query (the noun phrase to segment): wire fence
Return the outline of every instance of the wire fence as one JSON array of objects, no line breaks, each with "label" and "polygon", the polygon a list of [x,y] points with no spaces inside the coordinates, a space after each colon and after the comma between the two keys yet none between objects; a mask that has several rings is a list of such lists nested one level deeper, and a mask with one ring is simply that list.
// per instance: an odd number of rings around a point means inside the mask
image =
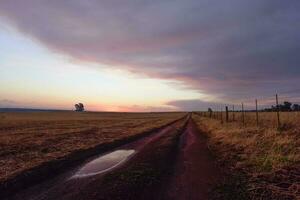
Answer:
[{"label": "wire fence", "polygon": [[[251,106],[248,101],[247,106],[252,108],[245,110],[245,104],[241,103],[240,105],[225,105],[219,106],[219,110],[214,110],[208,107],[208,111],[202,112],[197,112],[198,115],[209,118],[220,120],[222,124],[229,123],[233,122],[241,124],[243,126],[252,126],[272,128],[283,129],[298,126],[300,127],[300,110],[298,104],[290,105],[280,104],[279,97],[277,94],[274,97],[274,103],[275,105],[270,108],[264,107],[262,110],[262,106],[259,105],[259,102],[256,98]],[[261,109],[258,108],[261,107]]]}]

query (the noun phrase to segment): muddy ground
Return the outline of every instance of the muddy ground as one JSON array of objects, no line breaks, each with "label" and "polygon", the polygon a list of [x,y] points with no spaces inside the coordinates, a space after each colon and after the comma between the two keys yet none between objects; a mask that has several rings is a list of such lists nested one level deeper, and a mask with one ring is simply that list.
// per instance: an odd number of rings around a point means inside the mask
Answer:
[{"label": "muddy ground", "polygon": [[[121,146],[107,153],[114,152],[118,150],[130,150],[135,153],[130,155],[120,162],[111,162],[113,163],[109,170],[86,176],[76,177],[86,165],[82,165],[42,183],[19,192],[7,199],[62,199],[66,200],[71,199],[169,199],[210,199],[214,188],[222,181],[223,177],[222,172],[215,163],[214,159],[206,145],[207,142],[205,136],[198,131],[193,121],[190,116],[168,126],[161,130],[141,139]],[[108,154],[100,155],[103,161],[103,157]],[[94,157],[90,159],[95,162]]]}]

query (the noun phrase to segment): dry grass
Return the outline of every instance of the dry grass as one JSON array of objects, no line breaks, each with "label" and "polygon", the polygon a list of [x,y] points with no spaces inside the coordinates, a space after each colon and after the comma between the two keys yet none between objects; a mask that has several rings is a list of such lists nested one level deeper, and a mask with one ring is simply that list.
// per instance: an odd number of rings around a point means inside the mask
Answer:
[{"label": "dry grass", "polygon": [[97,145],[115,141],[116,140],[136,135],[142,133],[151,129],[159,127],[184,116],[185,113],[97,113],[87,112],[83,113],[67,112],[34,112],[30,113],[0,113],[0,181],[3,181],[17,174],[39,165],[48,161],[64,157],[73,152],[79,150],[89,149]]},{"label": "dry grass", "polygon": [[[293,128],[299,128],[300,126],[300,112],[280,112],[280,117],[281,127],[282,125],[284,129],[289,129],[289,132]],[[275,112],[258,112],[259,126],[259,127],[264,128],[277,128],[278,126],[277,117],[277,113]],[[245,125],[249,127],[254,126],[252,127],[256,126],[256,113],[254,112],[245,112]],[[233,120],[233,114],[234,116],[235,122],[240,123],[242,123],[242,113],[240,112],[229,112],[229,121],[232,122]],[[225,112],[222,113],[223,117],[224,122],[225,120]]]},{"label": "dry grass", "polygon": [[[219,158],[227,162],[233,171],[239,170],[244,172],[250,179],[253,183],[251,187],[254,192],[257,186],[263,181],[257,178],[267,174],[270,177],[284,169],[293,167],[293,170],[300,172],[300,170],[297,166],[300,160],[300,139],[299,135],[300,129],[300,114],[295,112],[296,113],[281,113],[281,117],[283,128],[277,129],[276,113],[260,113],[260,126],[256,127],[255,113],[246,113],[246,124],[244,127],[241,123],[241,115],[236,113],[237,122],[223,123],[223,124],[218,120],[193,115],[194,118],[199,128],[208,134],[211,148],[219,153]],[[269,187],[269,189],[278,191],[282,189],[276,184],[281,183],[282,179],[272,180],[269,182],[264,179],[264,189]],[[284,192],[291,197],[294,195],[300,197],[299,189],[296,193],[289,191],[294,184],[293,179],[291,179],[284,189]],[[271,194],[267,194],[266,198],[270,197]],[[300,175],[300,173],[297,179],[298,182]],[[300,186],[299,182],[296,183]]]},{"label": "dry grass", "polygon": [[[289,132],[296,130],[299,131],[300,127],[300,112],[280,112],[280,119],[282,128],[287,130]],[[259,112],[259,126],[267,128],[276,128],[278,127],[277,118],[277,114],[274,112]],[[249,113],[246,113],[246,121],[248,124],[253,126],[256,119],[254,111]]]}]

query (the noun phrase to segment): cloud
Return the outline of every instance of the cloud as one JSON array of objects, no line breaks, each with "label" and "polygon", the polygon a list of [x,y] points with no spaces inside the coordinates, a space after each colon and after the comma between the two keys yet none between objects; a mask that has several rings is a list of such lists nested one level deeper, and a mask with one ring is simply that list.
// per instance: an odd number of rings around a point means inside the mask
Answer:
[{"label": "cloud", "polygon": [[167,102],[166,105],[176,108],[176,110],[185,111],[193,111],[208,110],[206,109],[211,108],[214,110],[221,110],[221,108],[224,109],[224,104],[217,103],[213,102],[209,102],[203,101],[196,99],[188,99],[186,100],[175,100]]},{"label": "cloud", "polygon": [[[184,100],[175,100],[167,102],[166,101],[166,106],[170,106],[173,110],[182,111],[204,111],[209,109],[207,108],[212,108],[212,110],[216,111],[225,110],[225,106],[228,106],[229,109],[232,109],[233,105],[235,108],[235,110],[241,110],[241,102],[237,102],[223,101],[222,103],[218,102],[204,101],[197,99],[188,99]],[[271,105],[275,105],[275,96],[271,98],[270,97],[266,98],[258,99],[258,108],[261,109],[271,107]],[[247,100],[243,101],[245,111],[246,110],[254,110],[255,108],[255,99],[245,99]],[[280,102],[278,103],[282,104],[284,101],[288,101],[294,104],[294,103],[299,104],[300,100],[300,98],[299,97],[295,98],[288,96],[280,96]],[[161,110],[164,110],[162,106]]]},{"label": "cloud", "polygon": [[178,107],[170,105],[154,106],[150,106],[134,105],[130,105],[128,106],[119,106],[117,110],[119,111],[126,112],[163,112],[167,112],[182,111]]},{"label": "cloud", "polygon": [[1,0],[0,5],[0,15],[2,19],[18,28],[23,33],[41,42],[49,48],[60,53],[66,54],[81,61],[100,63],[157,78],[179,80],[186,87],[192,88],[219,98],[228,100],[258,96],[267,96],[272,95],[276,92],[283,93],[297,89],[300,82],[300,58],[299,54],[300,48],[300,2],[296,0],[285,1],[275,0],[230,0],[226,1],[208,0],[154,0],[150,1],[146,0],[135,1],[125,0],[95,0],[85,1],[73,0],[61,1],[57,0],[49,1],[32,0],[22,1],[13,0],[7,1]]},{"label": "cloud", "polygon": [[19,102],[13,100],[7,99],[0,99],[0,107],[5,108],[15,107],[20,105]]}]

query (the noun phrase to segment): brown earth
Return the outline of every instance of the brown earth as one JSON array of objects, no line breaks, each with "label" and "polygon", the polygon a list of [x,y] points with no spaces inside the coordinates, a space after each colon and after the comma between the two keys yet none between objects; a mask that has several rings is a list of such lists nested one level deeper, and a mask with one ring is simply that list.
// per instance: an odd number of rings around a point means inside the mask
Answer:
[{"label": "brown earth", "polygon": [[55,179],[35,186],[16,195],[12,199],[65,199],[126,199],[210,199],[212,190],[222,181],[222,172],[217,166],[212,155],[207,147],[207,140],[203,134],[199,132],[191,118],[187,120],[182,120],[159,131],[137,141],[129,143],[116,149],[136,149],[137,153],[124,164],[105,174],[101,174],[80,179],[68,179],[74,172],[70,172],[61,175]]},{"label": "brown earth", "polygon": [[162,194],[162,192],[153,192],[159,190],[161,184],[169,172],[170,163],[174,161],[174,151],[176,151],[179,136],[186,121],[187,120],[181,120],[176,123],[171,125],[156,133],[154,133],[137,141],[122,146],[117,149],[136,149],[138,153],[137,153],[126,163],[122,166],[115,169],[111,172],[106,174],[101,174],[90,177],[75,179],[68,179],[73,173],[64,174],[55,181],[50,181],[46,183],[35,186],[16,195],[9,199],[79,199],[152,199],[157,197],[157,194]]},{"label": "brown earth", "polygon": [[209,199],[212,191],[216,185],[221,182],[222,178],[222,174],[215,162],[212,155],[207,146],[207,139],[203,134],[199,132],[193,120],[190,120],[185,131],[181,137],[179,153],[176,163],[174,174],[170,182],[170,187],[167,193],[167,199],[182,200],[188,199],[190,200],[205,199]]},{"label": "brown earth", "polygon": [[1,113],[4,119],[0,121],[0,198],[18,190],[24,188],[48,178],[58,173],[60,173],[92,156],[145,136],[183,117],[186,113],[91,113],[87,112],[83,113],[65,112],[39,112],[35,113]]},{"label": "brown earth", "polygon": [[26,171],[49,161],[60,159],[76,151],[89,149],[101,144],[111,143],[117,140],[137,135],[160,127],[184,116],[187,113],[94,113],[90,112],[78,113],[64,111],[66,112],[47,112],[13,113],[0,113],[1,117],[0,124],[0,183]]}]

